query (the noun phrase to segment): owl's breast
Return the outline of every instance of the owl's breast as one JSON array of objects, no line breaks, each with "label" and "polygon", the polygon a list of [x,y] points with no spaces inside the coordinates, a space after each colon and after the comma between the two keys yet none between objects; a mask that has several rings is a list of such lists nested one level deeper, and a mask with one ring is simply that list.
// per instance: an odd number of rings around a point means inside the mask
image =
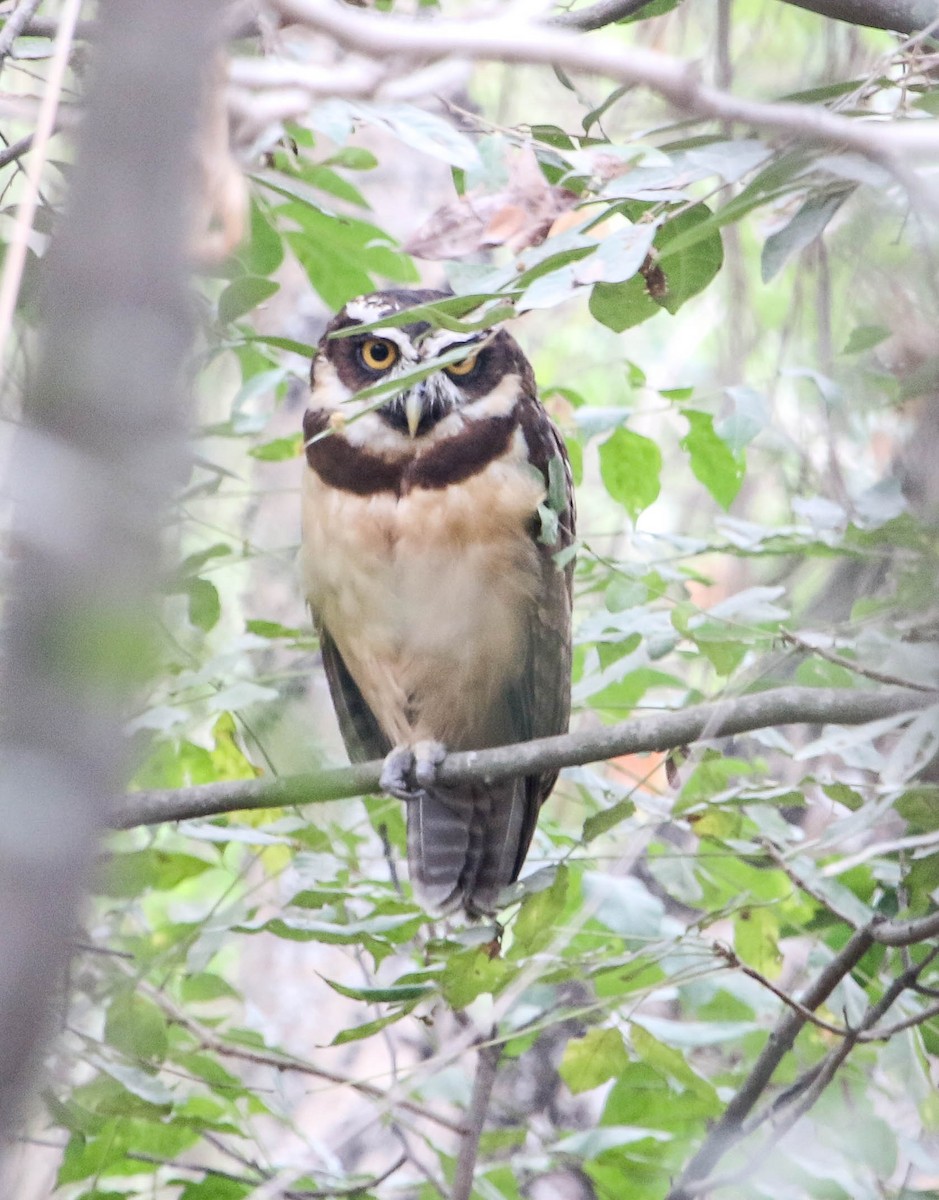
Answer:
[{"label": "owl's breast", "polygon": [[[539,475],[530,468],[523,434],[516,428],[502,454],[452,485],[411,486],[400,495],[388,488],[364,495],[330,485],[310,466],[304,479],[302,572],[305,592],[317,621],[330,632],[366,701],[394,742],[429,736],[454,744],[483,744],[493,737],[494,703],[508,681],[522,673],[527,639],[525,630],[540,586],[540,563],[529,529],[545,490]],[[467,696],[476,717],[467,716]]]}]

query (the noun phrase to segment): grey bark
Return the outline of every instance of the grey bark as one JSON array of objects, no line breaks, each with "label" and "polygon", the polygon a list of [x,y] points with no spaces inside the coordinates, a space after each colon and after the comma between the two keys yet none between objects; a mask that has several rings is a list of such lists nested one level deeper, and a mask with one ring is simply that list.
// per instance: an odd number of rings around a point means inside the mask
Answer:
[{"label": "grey bark", "polygon": [[6,612],[0,710],[0,1133],[16,1125],[29,1089],[47,1023],[49,1001],[61,977],[94,846],[123,782],[122,703],[145,656],[145,617],[159,558],[159,517],[181,475],[185,428],[179,378],[194,324],[186,290],[186,228],[193,169],[191,148],[205,69],[211,61],[218,0],[101,0],[95,63],[65,217],[46,264],[39,363],[13,459],[15,566]]}]

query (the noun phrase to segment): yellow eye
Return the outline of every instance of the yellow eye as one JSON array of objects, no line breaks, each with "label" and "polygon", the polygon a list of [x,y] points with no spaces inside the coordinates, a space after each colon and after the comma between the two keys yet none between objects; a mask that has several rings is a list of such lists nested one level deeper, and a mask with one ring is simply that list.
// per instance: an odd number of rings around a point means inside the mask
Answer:
[{"label": "yellow eye", "polygon": [[475,369],[479,355],[473,354],[463,360],[449,364],[445,369],[452,376],[460,377],[468,375]]},{"label": "yellow eye", "polygon": [[377,371],[386,371],[398,361],[399,351],[394,343],[388,340],[376,338],[368,338],[362,344],[359,351],[362,363],[368,368]]}]

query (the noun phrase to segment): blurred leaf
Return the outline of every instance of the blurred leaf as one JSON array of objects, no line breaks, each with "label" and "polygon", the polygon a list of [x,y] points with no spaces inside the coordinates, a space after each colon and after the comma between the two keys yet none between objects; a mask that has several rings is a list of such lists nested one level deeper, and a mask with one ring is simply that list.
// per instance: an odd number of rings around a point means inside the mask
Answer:
[{"label": "blurred leaf", "polygon": [[589,1030],[583,1037],[570,1039],[565,1048],[558,1072],[565,1083],[575,1095],[595,1088],[620,1074],[629,1063],[621,1034],[615,1029],[598,1029]]},{"label": "blurred leaf", "polygon": [[158,1060],[165,1056],[167,1049],[167,1025],[165,1016],[153,1002],[129,992],[122,992],[116,996],[108,1007],[105,1023],[105,1038],[113,1046],[132,1058]]},{"label": "blurred leaf", "polygon": [[771,235],[764,244],[761,261],[761,272],[764,283],[771,281],[793,255],[804,249],[821,235],[827,225],[854,189],[848,188],[833,191],[811,194],[784,228]]},{"label": "blurred leaf", "polygon": [[647,438],[620,426],[600,446],[600,466],[603,483],[611,497],[623,505],[634,519],[658,497],[660,488],[659,475],[662,464],[662,456],[656,444]]},{"label": "blurred leaf", "polygon": [[568,873],[563,865],[558,868],[550,887],[526,896],[513,926],[512,957],[532,955],[543,950],[555,937],[555,928],[561,914],[564,910],[567,897]]},{"label": "blurred leaf", "polygon": [[682,447],[688,452],[693,473],[707,488],[722,507],[729,508],[740,488],[744,475],[744,464],[740,455],[735,455],[726,442],[715,432],[712,418],[709,414],[690,409],[682,409],[682,414],[689,423],[689,431],[681,441]]},{"label": "blurred leaf", "polygon": [[246,274],[234,280],[226,287],[219,298],[218,307],[219,320],[225,323],[234,322],[274,295],[279,289],[279,284],[267,279]]},{"label": "blurred leaf", "polygon": [[221,615],[221,602],[217,588],[207,580],[200,578],[193,578],[186,582],[186,591],[188,595],[188,606],[189,618],[192,624],[208,632],[218,623]]}]

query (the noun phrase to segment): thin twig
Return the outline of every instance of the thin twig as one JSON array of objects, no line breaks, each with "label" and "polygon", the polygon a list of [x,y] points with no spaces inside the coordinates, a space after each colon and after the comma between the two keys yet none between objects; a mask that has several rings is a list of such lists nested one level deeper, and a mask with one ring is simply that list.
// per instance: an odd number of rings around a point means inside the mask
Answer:
[{"label": "thin twig", "polygon": [[[479,1046],[476,1070],[471,1101],[467,1117],[467,1127],[461,1139],[455,1173],[451,1200],[468,1200],[473,1190],[473,1182],[480,1141],[485,1123],[502,1049],[501,1044],[487,1043]],[[497,1030],[493,1027],[491,1038],[497,1037]]]},{"label": "thin twig", "polygon": [[17,141],[0,149],[0,169],[17,161],[30,151],[34,143],[34,134],[30,133]]},{"label": "thin twig", "polygon": [[835,906],[830,898],[805,879],[787,859],[780,848],[767,838],[761,838],[760,842],[769,858],[783,871],[795,888],[803,892],[828,912],[839,920],[856,929],[858,923]]},{"label": "thin twig", "polygon": [[15,41],[23,32],[25,27],[33,16],[41,0],[21,0],[16,8],[7,19],[0,33],[0,65],[11,52]]},{"label": "thin twig", "polygon": [[810,642],[787,630],[781,629],[778,634],[780,640],[807,654],[811,654],[860,676],[890,686],[898,686],[915,690],[930,694],[935,694],[935,688],[866,667],[848,658]]},{"label": "thin twig", "polygon": [[[408,1158],[402,1154],[385,1172],[356,1184],[333,1188],[301,1189],[288,1188],[280,1193],[284,1200],[327,1200],[331,1198],[354,1197],[370,1191],[386,1180],[403,1166]],[[127,1159],[171,1168],[175,1171],[181,1170],[228,1180],[254,1188],[258,1181],[208,1165],[184,1163],[140,1151],[126,1151]]]},{"label": "thin twig", "polygon": [[[794,723],[855,725],[926,708],[939,694],[929,697],[904,689],[869,691],[806,688],[793,686],[631,719],[616,725],[486,750],[448,754],[438,767],[437,781],[446,786],[471,782],[490,782],[645,752],[666,751],[698,741]],[[378,792],[382,763],[377,761],[301,776],[226,782],[172,790],[141,791],[128,795],[112,815],[110,824],[117,828],[212,816],[239,810],[316,803]]]},{"label": "thin twig", "polygon": [[[768,1085],[778,1065],[791,1048],[797,1035],[807,1021],[801,1012],[788,1008],[777,1024],[747,1078],[713,1126],[699,1149],[689,1162],[667,1200],[687,1200],[698,1193],[702,1181],[708,1178],[716,1165],[743,1135],[744,1123]],[[869,929],[855,932],[839,953],[826,965],[803,995],[801,1005],[812,1011],[825,1001],[840,981],[850,973],[874,943]]]},{"label": "thin twig", "polygon": [[[346,1087],[379,1102],[386,1100],[386,1093],[374,1085],[318,1067],[285,1054],[257,1050],[227,1042],[212,1030],[191,1016],[162,991],[140,980],[137,986],[169,1016],[173,1022],[185,1028],[196,1037],[204,1048],[218,1054],[273,1068],[280,1071],[289,1071],[307,1075]],[[465,1127],[413,1101],[404,1098],[396,1102],[404,1109],[460,1135],[464,1133]]]},{"label": "thin twig", "polygon": [[[646,49],[617,42],[594,41],[549,25],[508,18],[429,22],[398,18],[319,0],[274,0],[274,6],[286,19],[310,26],[363,54],[388,63],[393,56],[408,55],[432,60],[446,58],[548,65],[603,76],[623,84],[644,85],[659,93],[679,110],[698,119],[737,122],[798,137],[803,143],[854,150],[892,170],[898,169],[900,153],[919,154],[939,148],[939,121],[929,119],[904,121],[858,120],[841,116],[822,107],[789,101],[762,102],[731,95],[703,83],[693,64]],[[303,72],[291,71],[291,80],[304,87]]]},{"label": "thin twig", "polygon": [[[26,256],[29,232],[32,227],[38,199],[40,178],[45,165],[48,143],[55,130],[57,113],[74,30],[82,0],[67,0],[63,7],[46,83],[33,136],[33,153],[28,163],[24,193],[18,207],[15,223],[9,241],[0,286],[0,363],[3,362],[7,337],[11,326]],[[9,28],[9,21],[0,35],[1,40]]]},{"label": "thin twig", "polygon": [[740,960],[734,950],[722,943],[714,943],[713,948],[717,955],[731,968],[736,969],[768,990],[790,1008],[803,1017],[805,1021],[842,1038],[851,1032],[847,1027],[836,1025],[821,1018],[799,1001],[789,995],[758,971]]}]

